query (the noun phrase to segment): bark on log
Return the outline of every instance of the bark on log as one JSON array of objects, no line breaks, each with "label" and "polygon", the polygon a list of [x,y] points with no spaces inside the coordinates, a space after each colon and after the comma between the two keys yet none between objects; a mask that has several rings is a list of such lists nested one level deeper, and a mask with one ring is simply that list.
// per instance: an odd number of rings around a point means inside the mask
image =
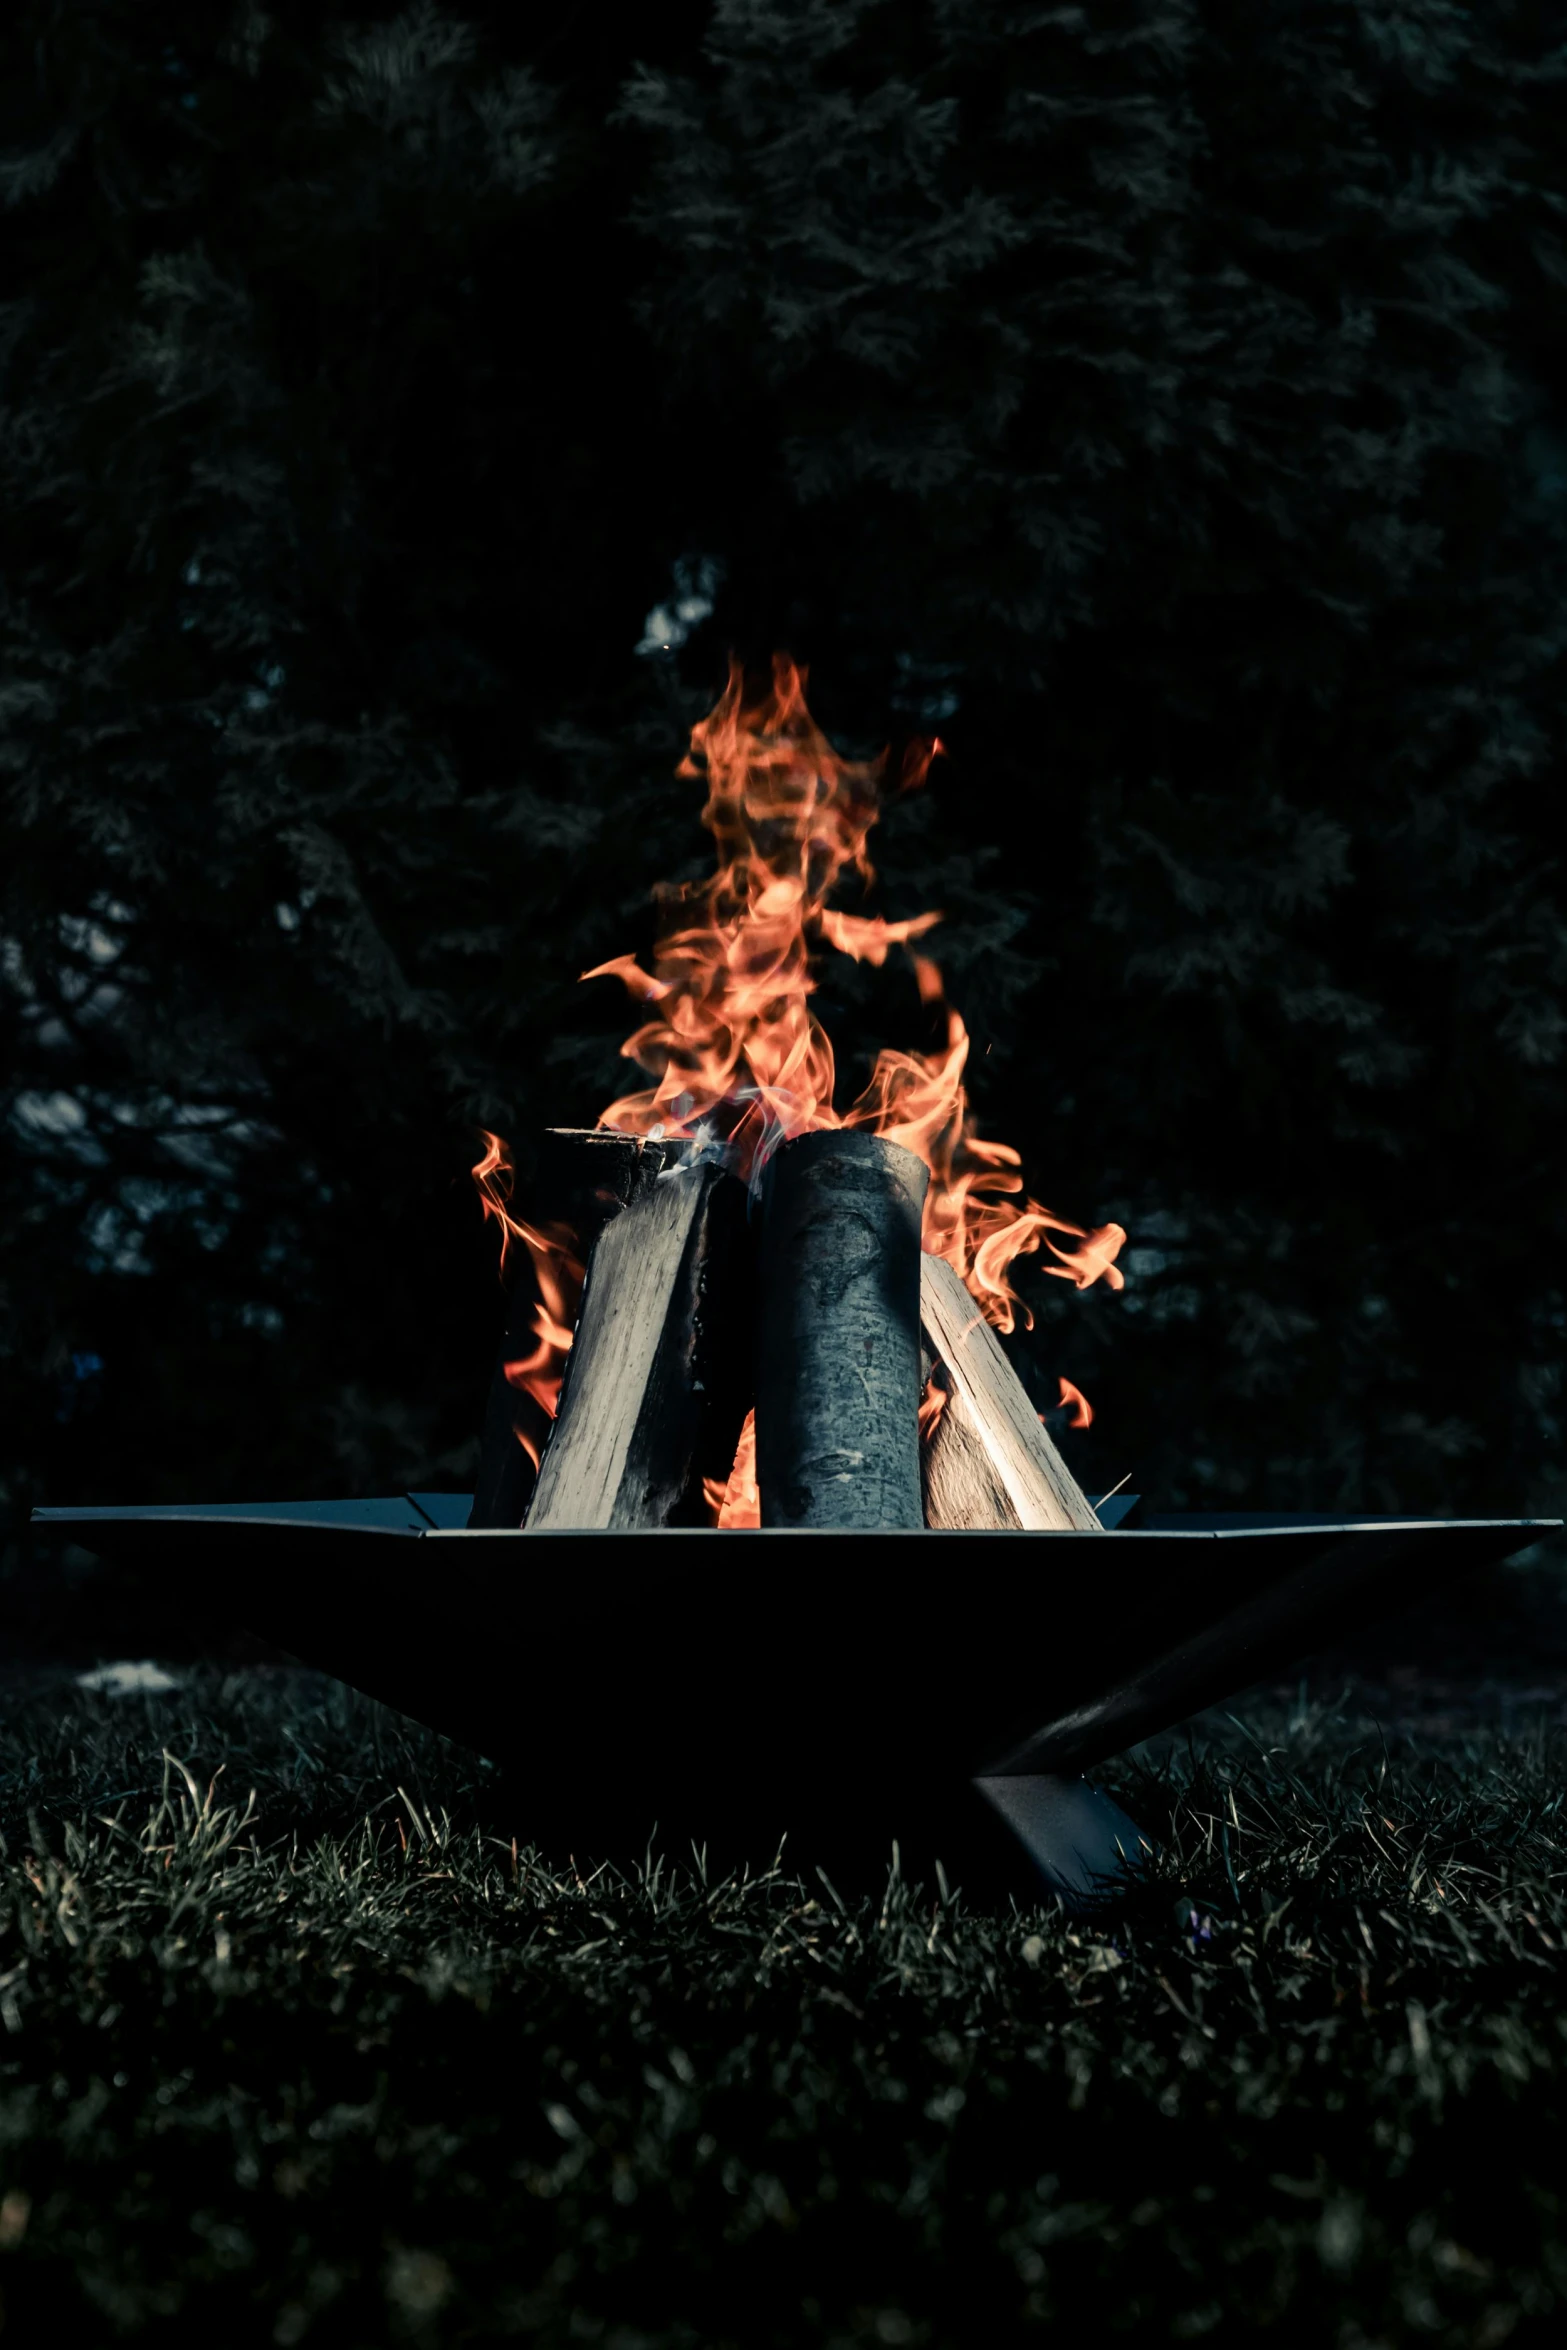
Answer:
[{"label": "bark on log", "polygon": [[954,1267],[943,1258],[922,1257],[921,1308],[925,1345],[936,1362],[949,1399],[929,1441],[922,1448],[925,1523],[933,1528],[980,1527],[1099,1531],[1101,1522],[1052,1441],[994,1334]]},{"label": "bark on log", "polygon": [[764,1176],[757,1373],[757,1468],[763,1526],[910,1528],[922,1526],[917,1417],[920,1381],[920,1222],[928,1172],[913,1153],[858,1130],[830,1130],[801,1137],[779,1148]]},{"label": "bark on log", "polygon": [[[598,1231],[632,1199],[642,1147],[638,1138],[605,1130],[548,1130],[542,1139],[536,1188],[547,1218],[567,1222],[577,1235],[579,1254],[585,1262]],[[505,1365],[528,1355],[533,1347],[534,1286],[523,1269],[514,1285],[507,1320],[487,1400],[469,1528],[520,1528],[537,1476],[533,1462],[516,1437],[520,1396],[505,1378]]]},{"label": "bark on log", "polygon": [[659,1527],[702,1522],[702,1477],[728,1475],[750,1397],[750,1351],[745,1339],[753,1285],[747,1274],[746,1192],[740,1182],[712,1162],[686,1164],[684,1145],[644,1144],[631,1199],[600,1231],[589,1259],[582,1303],[557,1414],[526,1521],[527,1529]]}]

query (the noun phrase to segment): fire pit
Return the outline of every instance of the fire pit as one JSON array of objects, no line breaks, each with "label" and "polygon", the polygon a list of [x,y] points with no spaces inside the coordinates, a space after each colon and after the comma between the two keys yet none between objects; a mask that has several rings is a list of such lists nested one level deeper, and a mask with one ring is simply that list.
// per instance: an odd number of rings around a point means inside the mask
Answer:
[{"label": "fire pit", "polygon": [[[1120,1226],[1076,1224],[1023,1195],[1017,1152],[977,1135],[962,1083],[969,1040],[920,941],[939,916],[892,922],[835,911],[827,899],[846,869],[871,877],[864,847],[886,785],[880,764],[841,761],[809,719],[799,673],[780,662],[769,694],[748,701],[739,674],[692,740],[720,862],[711,881],[668,894],[656,968],[611,962],[646,1014],[625,1048],[655,1083],[609,1106],[597,1129],[546,1136],[536,1184],[548,1221],[515,1214],[510,1156],[492,1135],[475,1170],[486,1210],[525,1259],[487,1409],[475,1493],[336,1503],[37,1512],[90,1547],[126,1556],[288,1650],[484,1751],[526,1783],[537,1829],[585,1850],[641,1847],[650,1826],[755,1844],[802,1822],[827,1849],[945,1860],[972,1878],[1013,1857],[1070,1901],[1090,1902],[1135,1869],[1150,1840],[1081,1774],[1107,1757],[1456,1572],[1521,1548],[1539,1522],[1147,1515],[1128,1494],[1094,1505],[1079,1487],[999,1342],[1027,1314],[1010,1274],[1030,1254],[1059,1279],[1119,1287]],[[883,1052],[859,1101],[836,1111],[832,1047],[810,1010],[813,948],[880,964],[904,950],[944,1042],[933,1053]],[[904,763],[910,789],[939,744]],[[1090,1407],[1061,1381],[1079,1425]]]}]

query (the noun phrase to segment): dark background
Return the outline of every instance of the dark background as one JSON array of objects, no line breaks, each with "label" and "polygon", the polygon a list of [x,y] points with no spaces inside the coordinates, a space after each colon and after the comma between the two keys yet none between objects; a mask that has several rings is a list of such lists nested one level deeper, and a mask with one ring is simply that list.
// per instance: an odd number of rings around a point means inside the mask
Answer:
[{"label": "dark background", "polygon": [[[672,771],[733,650],[807,659],[817,715],[852,753],[938,726],[951,755],[875,835],[879,911],[947,910],[936,948],[976,1040],[972,1090],[984,1130],[1021,1146],[1032,1189],[1064,1215],[1128,1227],[1124,1295],[1034,1279],[1039,1326],[1016,1350],[1042,1402],[1065,1371],[1099,1414],[1071,1457],[1090,1493],[1123,1477],[1161,1504],[1518,1512],[1561,1509],[1563,913],[1559,828],[1567,675],[1567,192],[1560,13],[1543,7],[1100,0],[1084,11],[967,0],[751,0],[615,13],[40,0],[0,34],[0,1503],[274,1497],[467,1484],[504,1297],[467,1174],[480,1122],[513,1140],[524,1183],[542,1126],[586,1122],[623,1086],[624,998],[576,973],[651,940],[653,883],[707,867],[699,789]],[[842,968],[820,999],[852,1088],[877,1043],[922,1041],[910,979]]]}]

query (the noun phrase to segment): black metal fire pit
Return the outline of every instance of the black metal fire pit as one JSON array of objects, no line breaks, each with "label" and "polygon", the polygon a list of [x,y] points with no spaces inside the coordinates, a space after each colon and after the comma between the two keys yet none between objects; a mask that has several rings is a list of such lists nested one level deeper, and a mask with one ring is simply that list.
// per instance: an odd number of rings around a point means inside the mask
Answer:
[{"label": "black metal fire pit", "polygon": [[868,1841],[893,1832],[918,1846],[918,1827],[974,1782],[1011,1820],[1058,1891],[1083,1893],[1135,1831],[1110,1806],[1030,1835],[1016,1803],[1062,1800],[1093,1765],[1429,1590],[1438,1580],[1506,1557],[1560,1522],[1169,1516],[1103,1533],[638,1530],[634,1532],[469,1530],[469,1496],[419,1494],[367,1501],[174,1508],[41,1510],[36,1517],[90,1549],[137,1565],[185,1606],[232,1622],[490,1756],[529,1790],[543,1822],[581,1851],[642,1841],[651,1822],[708,1836],[743,1827],[752,1847],[778,1832],[852,1812]]}]

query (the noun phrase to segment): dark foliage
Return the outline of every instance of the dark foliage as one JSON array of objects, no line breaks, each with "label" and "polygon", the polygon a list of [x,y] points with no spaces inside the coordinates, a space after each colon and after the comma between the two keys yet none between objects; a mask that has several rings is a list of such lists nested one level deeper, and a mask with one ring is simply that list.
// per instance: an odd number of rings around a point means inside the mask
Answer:
[{"label": "dark foliage", "polygon": [[[704,859],[693,794],[671,771],[730,645],[810,658],[819,713],[851,749],[937,722],[952,756],[878,837],[887,910],[945,906],[944,962],[976,1036],[975,1097],[1053,1206],[1129,1227],[1131,1284],[1120,1300],[1040,1281],[1031,1373],[1068,1372],[1100,1410],[1078,1462],[1092,1490],[1127,1471],[1159,1498],[1539,1509],[1560,1496],[1562,907],[1558,842],[1567,598],[1564,59],[1553,11],[1329,0],[1266,7],[1132,0],[1087,9],[812,0],[613,15],[24,1],[4,33],[0,993],[0,1411],[8,1501],[464,1483],[500,1309],[465,1172],[478,1120],[514,1137],[590,1117],[615,1088],[622,1005],[574,975],[649,934],[651,885]],[[917,1027],[912,991],[893,980],[826,996],[846,1057]]]}]

